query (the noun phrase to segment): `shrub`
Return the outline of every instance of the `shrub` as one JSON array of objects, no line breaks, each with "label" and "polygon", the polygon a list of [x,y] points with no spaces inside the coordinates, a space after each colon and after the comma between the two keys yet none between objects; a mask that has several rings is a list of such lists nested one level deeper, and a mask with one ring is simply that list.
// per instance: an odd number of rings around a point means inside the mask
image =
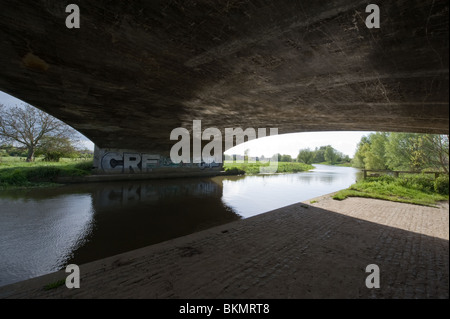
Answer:
[{"label": "shrub", "polygon": [[0,175],[0,184],[5,186],[8,185],[22,185],[27,183],[27,179],[25,173],[21,170],[17,170],[13,169],[15,170],[10,170],[3,172],[4,173]]},{"label": "shrub", "polygon": [[74,167],[76,169],[88,172],[89,174],[93,166],[93,161],[91,160],[89,161],[83,161],[75,164]]},{"label": "shrub", "polygon": [[230,167],[232,168],[227,168],[225,169],[225,173],[228,175],[241,175],[245,174],[245,171],[236,167]]},{"label": "shrub", "polygon": [[434,185],[434,191],[442,195],[449,195],[449,176],[447,175],[441,175],[435,180]]},{"label": "shrub", "polygon": [[387,175],[383,175],[379,176],[371,177],[370,176],[366,178],[366,181],[369,182],[374,182],[391,183],[396,181],[396,180],[393,176]]},{"label": "shrub", "polygon": [[53,166],[39,166],[37,167],[29,168],[24,170],[26,174],[28,180],[36,182],[41,181],[51,181],[56,177],[60,175],[61,170],[59,167]]},{"label": "shrub", "polygon": [[426,192],[433,192],[435,188],[434,186],[434,182],[433,177],[429,176],[421,175],[414,175],[416,176],[411,176],[399,178],[398,183],[399,185],[404,187],[411,188],[419,190]]}]

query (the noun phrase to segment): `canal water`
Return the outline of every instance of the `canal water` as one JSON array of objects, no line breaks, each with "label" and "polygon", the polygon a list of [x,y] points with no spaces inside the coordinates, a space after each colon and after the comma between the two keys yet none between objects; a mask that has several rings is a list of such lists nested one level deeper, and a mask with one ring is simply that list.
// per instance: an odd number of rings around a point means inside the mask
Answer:
[{"label": "canal water", "polygon": [[343,189],[354,183],[358,177],[358,170],[346,167],[316,165],[314,170],[300,173],[250,176],[224,176],[209,178],[197,178],[105,183],[76,184],[52,188],[0,191],[0,286],[38,276],[65,268],[69,263],[81,264],[157,243],[244,218]]}]

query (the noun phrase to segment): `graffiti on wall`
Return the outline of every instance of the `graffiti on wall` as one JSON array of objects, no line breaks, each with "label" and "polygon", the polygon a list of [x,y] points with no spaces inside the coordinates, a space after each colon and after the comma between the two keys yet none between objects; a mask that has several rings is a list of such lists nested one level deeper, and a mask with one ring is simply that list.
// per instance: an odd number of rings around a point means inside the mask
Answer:
[{"label": "graffiti on wall", "polygon": [[106,152],[101,159],[101,167],[103,171],[110,173],[147,173],[159,168],[198,168],[202,170],[209,168],[218,167],[222,165],[213,161],[209,163],[204,162],[198,163],[173,163],[170,158],[158,155],[135,153]]}]

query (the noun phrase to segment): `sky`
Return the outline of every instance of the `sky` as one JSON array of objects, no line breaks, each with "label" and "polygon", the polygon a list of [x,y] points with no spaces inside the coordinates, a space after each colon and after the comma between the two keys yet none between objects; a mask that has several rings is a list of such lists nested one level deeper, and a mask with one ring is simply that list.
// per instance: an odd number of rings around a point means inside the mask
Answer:
[{"label": "sky", "polygon": [[[355,153],[357,145],[362,136],[366,136],[372,132],[351,131],[353,132],[319,132],[297,133],[285,134],[265,137],[241,144],[230,149],[225,152],[227,154],[243,154],[248,148],[250,156],[259,156],[263,155],[267,157],[277,153],[290,155],[296,158],[300,149],[309,148],[313,150],[317,147],[329,145],[346,155],[353,157]],[[14,106],[25,102],[0,91],[0,103],[9,106]],[[94,143],[87,138],[83,136],[82,143],[86,148],[94,150]]]},{"label": "sky", "polygon": [[[11,107],[22,104],[27,104],[27,103],[12,96],[4,92],[0,91],[0,104],[2,104],[6,106],[11,106]],[[93,151],[94,149],[94,143],[91,141],[86,137],[80,133],[81,139],[79,143],[81,146]]]},{"label": "sky", "polygon": [[363,136],[370,134],[372,132],[363,132],[359,131],[349,132],[332,132],[319,132],[297,133],[285,134],[265,137],[260,139],[256,139],[236,146],[226,151],[225,154],[244,154],[245,149],[249,149],[249,156],[259,156],[263,155],[266,157],[277,153],[290,155],[296,158],[300,149],[310,148],[312,151],[317,147],[330,145],[335,149],[352,158],[355,154],[357,145]]}]

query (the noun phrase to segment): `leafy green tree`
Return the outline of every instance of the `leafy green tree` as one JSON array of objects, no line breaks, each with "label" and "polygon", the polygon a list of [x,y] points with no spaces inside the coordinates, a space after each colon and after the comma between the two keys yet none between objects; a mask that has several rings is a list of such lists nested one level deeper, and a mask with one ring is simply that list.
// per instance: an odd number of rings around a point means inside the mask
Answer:
[{"label": "leafy green tree", "polygon": [[327,147],[326,145],[324,156],[326,161],[333,165],[337,163],[339,156],[338,152],[331,146],[329,144]]},{"label": "leafy green tree", "polygon": [[387,160],[388,165],[391,169],[398,170],[402,169],[419,171],[426,169],[434,169],[441,170],[448,172],[449,153],[448,148],[448,135],[405,133],[391,133],[386,146]]},{"label": "leafy green tree", "polygon": [[281,162],[292,162],[292,158],[291,155],[283,154],[282,156],[281,154],[280,161]]},{"label": "leafy green tree", "polygon": [[445,173],[449,173],[449,135],[424,134],[423,138],[425,141],[424,143],[425,153],[429,155],[428,161],[431,168],[439,169],[445,172]]},{"label": "leafy green tree", "polygon": [[424,138],[424,134],[404,133],[391,133],[386,144],[386,152],[387,164],[391,169],[398,170],[420,170],[424,169],[429,161],[429,154],[426,154],[424,145],[428,141]]},{"label": "leafy green tree", "polygon": [[410,150],[411,138],[412,134],[406,133],[391,133],[389,136],[388,141],[386,145],[386,154],[387,164],[390,169],[397,170],[407,170],[411,169],[411,161]]},{"label": "leafy green tree", "polygon": [[388,140],[388,135],[389,134],[385,133],[378,132],[373,134],[369,135],[370,141],[370,149],[366,152],[366,156],[364,160],[365,164],[365,168],[370,169],[387,169],[386,158],[386,144]]},{"label": "leafy green tree", "polygon": [[312,164],[315,158],[316,153],[308,148],[306,149],[301,149],[297,157],[297,161],[300,162],[307,164]]},{"label": "leafy green tree", "polygon": [[316,147],[314,152],[315,154],[315,156],[313,162],[317,163],[321,163],[326,161],[325,156],[325,154],[326,146],[322,146],[319,148]]},{"label": "leafy green tree", "polygon": [[354,156],[353,161],[352,163],[353,167],[361,168],[365,168],[365,164],[364,160],[366,157],[367,152],[370,150],[370,138],[367,136],[363,136],[357,146],[357,149]]},{"label": "leafy green tree", "polygon": [[62,157],[77,157],[78,153],[74,146],[72,144],[70,139],[65,137],[49,136],[42,138],[42,139],[37,151],[36,154],[40,155],[44,155],[44,161],[58,162]]},{"label": "leafy green tree", "polygon": [[348,163],[352,162],[351,161],[351,159],[349,155],[345,155],[341,158],[341,162]]},{"label": "leafy green tree", "polygon": [[0,149],[5,156],[14,156],[25,157],[27,156],[27,152],[25,148],[16,147],[11,144],[6,144],[1,146],[0,145]]},{"label": "leafy green tree", "polygon": [[358,145],[353,162],[353,166],[370,169],[383,169],[388,168],[394,170],[412,170],[419,171],[427,169],[440,170],[448,173],[449,161],[449,139],[448,135],[423,134],[415,133],[373,133],[368,136],[363,137]]}]

